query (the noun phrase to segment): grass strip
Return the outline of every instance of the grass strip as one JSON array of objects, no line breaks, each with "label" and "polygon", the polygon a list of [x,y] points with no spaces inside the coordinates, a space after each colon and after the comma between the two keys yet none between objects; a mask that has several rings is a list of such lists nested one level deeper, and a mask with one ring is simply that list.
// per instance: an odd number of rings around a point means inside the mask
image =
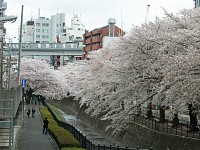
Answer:
[{"label": "grass strip", "polygon": [[[74,148],[74,147],[77,148],[81,148],[82,150],[80,142],[75,138],[74,137],[69,131],[59,126],[55,120],[54,120],[52,115],[51,114],[48,110],[47,107],[41,106],[39,108],[42,118],[43,118],[47,117],[49,121],[49,129],[48,127],[49,132],[55,140],[58,145],[59,148],[63,150],[63,148]],[[74,149],[70,149],[72,150]]]}]

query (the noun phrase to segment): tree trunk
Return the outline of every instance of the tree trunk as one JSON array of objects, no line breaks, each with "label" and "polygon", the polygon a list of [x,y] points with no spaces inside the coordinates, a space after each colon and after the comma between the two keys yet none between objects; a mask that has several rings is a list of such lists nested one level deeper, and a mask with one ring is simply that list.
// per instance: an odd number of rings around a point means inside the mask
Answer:
[{"label": "tree trunk", "polygon": [[172,127],[176,127],[175,128],[179,126],[179,121],[178,114],[174,114],[174,117],[172,123],[173,123]]},{"label": "tree trunk", "polygon": [[165,107],[163,106],[161,106],[159,110],[160,110],[160,115],[159,122],[164,123],[165,121]]},{"label": "tree trunk", "polygon": [[147,116],[149,119],[153,118],[152,111],[152,105],[151,101],[148,105],[147,110]]},{"label": "tree trunk", "polygon": [[192,105],[193,104],[189,104],[188,107],[190,119],[190,131],[194,132],[199,131],[199,128],[197,126],[198,120],[197,119],[197,115],[195,109]]}]

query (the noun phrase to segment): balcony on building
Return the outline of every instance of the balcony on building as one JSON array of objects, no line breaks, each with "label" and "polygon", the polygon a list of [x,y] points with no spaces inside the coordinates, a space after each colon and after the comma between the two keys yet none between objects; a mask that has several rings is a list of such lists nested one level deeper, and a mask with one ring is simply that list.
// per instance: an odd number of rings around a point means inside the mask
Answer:
[{"label": "balcony on building", "polygon": [[93,44],[92,46],[92,50],[96,50],[102,48],[102,45],[100,44]]},{"label": "balcony on building", "polygon": [[88,32],[84,34],[85,39],[86,38],[91,37],[91,32]]},{"label": "balcony on building", "polygon": [[92,39],[92,43],[102,42],[102,37],[93,37]]},{"label": "balcony on building", "polygon": [[83,49],[83,51],[90,51],[91,49],[91,45],[87,45],[89,46],[85,46]]},{"label": "balcony on building", "polygon": [[86,45],[91,43],[91,38],[86,39],[84,41],[85,46]]}]

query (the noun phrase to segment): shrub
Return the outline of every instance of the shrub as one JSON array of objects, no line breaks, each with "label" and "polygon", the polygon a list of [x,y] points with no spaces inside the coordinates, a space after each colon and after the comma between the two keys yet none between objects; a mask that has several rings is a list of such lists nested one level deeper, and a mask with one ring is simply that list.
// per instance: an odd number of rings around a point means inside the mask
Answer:
[{"label": "shrub", "polygon": [[48,127],[49,132],[55,140],[59,147],[59,148],[68,147],[81,147],[81,146],[80,142],[76,140],[72,134],[67,130],[59,126],[55,120],[54,121],[53,117],[46,107],[42,106],[39,108],[42,118],[43,118],[47,117],[49,121],[49,129]]}]

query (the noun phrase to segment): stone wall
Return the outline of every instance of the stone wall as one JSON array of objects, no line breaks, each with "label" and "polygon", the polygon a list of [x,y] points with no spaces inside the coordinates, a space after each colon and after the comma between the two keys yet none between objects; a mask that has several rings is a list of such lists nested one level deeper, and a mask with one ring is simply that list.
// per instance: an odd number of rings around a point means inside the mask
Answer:
[{"label": "stone wall", "polygon": [[80,108],[79,104],[77,101],[73,101],[72,98],[68,98],[58,102],[59,101],[51,101],[50,103],[54,104],[56,106],[64,111],[68,111],[70,110],[74,112],[78,117],[86,123],[92,128],[98,132],[114,145],[133,147],[133,148],[137,146],[138,146],[142,148],[148,148],[152,146],[154,150],[165,150],[169,147],[169,150],[200,150],[200,140],[178,136],[157,132],[135,123],[130,124],[127,131],[117,134],[112,135],[112,130],[105,131],[106,127],[111,123],[108,121],[102,121],[97,118],[92,118],[91,116],[84,113],[86,106],[84,106]]}]

